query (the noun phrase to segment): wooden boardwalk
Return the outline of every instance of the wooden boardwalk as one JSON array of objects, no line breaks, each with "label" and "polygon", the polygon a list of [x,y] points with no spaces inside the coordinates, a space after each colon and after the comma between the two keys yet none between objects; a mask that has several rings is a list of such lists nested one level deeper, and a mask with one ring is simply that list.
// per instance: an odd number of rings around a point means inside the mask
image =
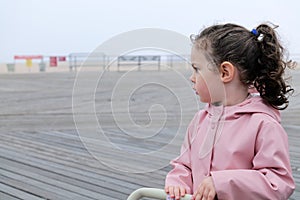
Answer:
[{"label": "wooden boardwalk", "polygon": [[66,131],[64,132],[39,132],[35,133],[19,132],[11,133],[7,135],[5,134],[1,136],[1,157],[0,182],[1,200],[5,197],[11,196],[23,199],[120,199],[126,199],[129,193],[135,189],[144,186],[155,187],[163,185],[163,177],[168,169],[163,169],[157,172],[142,174],[132,174],[113,170],[94,159],[85,149],[77,135],[71,132]]},{"label": "wooden boardwalk", "polygon": [[[33,200],[38,199],[102,200],[125,199],[134,190],[141,187],[152,187],[163,188],[165,176],[170,169],[167,163],[170,157],[175,157],[178,153],[184,133],[175,138],[173,132],[178,129],[177,118],[167,121],[161,134],[138,139],[134,139],[123,132],[127,127],[120,128],[111,120],[112,114],[109,106],[112,101],[122,101],[122,99],[113,99],[110,95],[111,87],[101,88],[97,91],[99,95],[95,97],[97,103],[96,108],[98,117],[102,117],[102,128],[110,142],[88,138],[91,135],[85,134],[94,125],[86,121],[82,128],[87,128],[81,135],[73,122],[72,99],[72,91],[75,78],[75,74],[69,73],[60,73],[58,74],[0,75],[1,108],[0,113],[0,200],[21,199]],[[297,186],[291,200],[300,199],[300,119],[300,103],[299,96],[295,96],[291,102],[291,107],[282,114],[283,124],[289,135],[290,151],[292,167]],[[132,118],[141,121],[135,121],[140,125],[149,124],[149,117],[138,105],[147,102],[162,101],[167,110],[177,108],[177,103],[169,108],[172,95],[162,91],[155,95],[156,88],[147,88],[147,92],[138,94],[144,97],[140,101],[136,95],[132,100]],[[148,78],[151,82],[157,82],[163,77],[168,76],[168,72],[155,72],[158,74],[150,74]],[[184,115],[190,116],[182,121],[182,130],[186,127],[196,109],[186,109]],[[123,73],[113,73],[106,78],[107,85],[114,85],[113,80],[119,80]],[[175,86],[181,91],[180,95],[185,96],[189,86],[177,82]],[[121,104],[115,108],[121,117],[121,122],[126,118]],[[86,113],[84,109],[78,113],[84,119],[89,119],[94,113]],[[166,151],[151,155],[152,152],[166,146],[170,147]],[[151,114],[159,119],[164,118],[155,108]],[[153,119],[154,125],[149,128],[155,131],[160,124]],[[82,90],[79,95],[85,98],[87,90]],[[300,73],[296,70],[295,75],[300,81]],[[136,72],[135,76],[140,76],[143,72]],[[89,87],[89,79],[86,79],[86,87]],[[112,150],[111,145],[115,145],[117,150]],[[120,154],[118,149],[128,153]],[[299,82],[295,82],[298,88],[300,88]],[[168,139],[176,138],[171,143]],[[139,173],[132,173],[135,168]],[[177,81],[171,78],[170,82]],[[173,117],[176,113],[172,113]]]}]

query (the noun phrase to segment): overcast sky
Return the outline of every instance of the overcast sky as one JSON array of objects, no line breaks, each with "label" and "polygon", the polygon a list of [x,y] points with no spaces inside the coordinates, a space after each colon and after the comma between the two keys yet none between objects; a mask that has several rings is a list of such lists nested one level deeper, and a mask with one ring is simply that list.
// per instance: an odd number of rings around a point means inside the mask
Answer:
[{"label": "overcast sky", "polygon": [[188,36],[192,33],[197,33],[202,27],[218,23],[232,22],[240,24],[246,27],[250,30],[262,22],[269,21],[279,25],[278,31],[281,36],[284,46],[288,48],[291,55],[300,54],[300,6],[299,1],[284,0],[250,0],[246,1],[238,0],[232,0],[220,1],[212,0],[208,1],[196,0],[80,0],[1,0],[0,11],[1,15],[0,20],[1,33],[0,42],[0,63],[13,61],[13,56],[27,54],[58,55],[65,55],[76,52],[91,52],[103,42],[114,36],[123,32],[141,28],[157,28],[168,29]]}]

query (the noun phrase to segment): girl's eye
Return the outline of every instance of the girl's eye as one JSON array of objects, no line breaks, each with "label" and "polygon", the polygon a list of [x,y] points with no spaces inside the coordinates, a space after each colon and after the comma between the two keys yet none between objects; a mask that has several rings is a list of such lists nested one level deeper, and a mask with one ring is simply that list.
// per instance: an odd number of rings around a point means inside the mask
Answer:
[{"label": "girl's eye", "polygon": [[196,72],[200,71],[199,70],[195,65],[192,65],[193,70]]}]

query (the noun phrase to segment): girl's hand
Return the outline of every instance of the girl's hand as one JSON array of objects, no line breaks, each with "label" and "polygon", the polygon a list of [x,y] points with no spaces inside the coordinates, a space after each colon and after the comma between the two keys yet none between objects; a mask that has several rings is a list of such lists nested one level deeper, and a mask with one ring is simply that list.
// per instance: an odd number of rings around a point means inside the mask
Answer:
[{"label": "girl's hand", "polygon": [[182,187],[178,186],[166,186],[165,188],[165,192],[170,195],[170,197],[175,199],[176,200],[180,200],[180,198],[185,196],[186,192],[186,189]]},{"label": "girl's hand", "polygon": [[214,200],[215,196],[216,198],[216,193],[214,185],[213,180],[211,177],[207,177],[207,178],[203,180],[203,181],[194,193],[192,197],[192,200]]}]

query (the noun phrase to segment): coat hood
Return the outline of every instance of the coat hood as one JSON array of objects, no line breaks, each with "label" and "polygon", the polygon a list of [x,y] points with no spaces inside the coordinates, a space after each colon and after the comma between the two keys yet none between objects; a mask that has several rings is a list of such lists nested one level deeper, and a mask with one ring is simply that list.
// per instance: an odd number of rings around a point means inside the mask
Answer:
[{"label": "coat hood", "polygon": [[248,98],[241,103],[231,106],[225,106],[219,105],[221,106],[216,106],[209,104],[207,105],[205,109],[211,116],[218,115],[222,112],[222,117],[228,120],[239,118],[241,115],[246,114],[262,113],[267,115],[279,122],[281,121],[280,112],[276,109],[266,104],[262,98],[260,96],[251,94]]}]

